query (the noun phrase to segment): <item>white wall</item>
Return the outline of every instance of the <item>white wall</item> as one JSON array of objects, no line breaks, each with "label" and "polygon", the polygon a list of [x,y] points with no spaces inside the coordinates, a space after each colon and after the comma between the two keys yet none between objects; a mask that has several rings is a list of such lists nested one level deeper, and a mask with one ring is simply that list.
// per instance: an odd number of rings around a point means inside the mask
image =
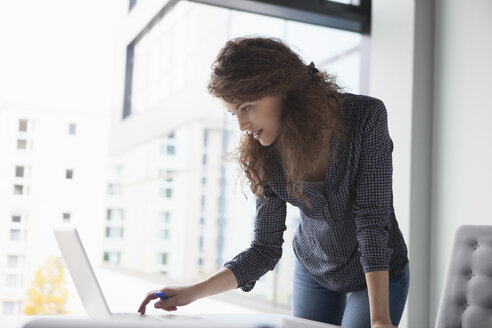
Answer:
[{"label": "white wall", "polygon": [[[413,62],[414,36],[414,1],[374,0],[372,11],[372,28],[370,42],[369,94],[380,99],[385,103],[388,113],[389,130],[394,144],[393,163],[394,170],[393,179],[395,213],[402,232],[408,244],[410,237],[410,210],[411,132],[414,68]],[[405,312],[401,326],[405,328],[407,315]]]},{"label": "white wall", "polygon": [[492,68],[492,2],[488,0],[467,1],[463,0],[450,1],[438,0],[436,4],[435,27],[435,46],[434,123],[432,211],[430,321],[434,323],[454,233],[458,226],[464,224],[492,224],[492,215],[488,208],[492,198],[492,127],[492,104],[490,100]]},{"label": "white wall", "polygon": [[488,145],[492,139],[492,106],[487,96],[492,89],[492,63],[492,44],[490,37],[492,30],[492,2],[484,0],[471,2],[463,0],[405,1],[373,0],[372,31],[370,45],[370,95],[383,99],[388,109],[390,131],[395,145],[394,158],[394,200],[397,217],[409,247],[411,284],[406,317],[400,327],[432,327],[434,324],[455,230],[461,224],[492,224],[492,216],[485,209],[492,196],[492,172],[492,147]]}]

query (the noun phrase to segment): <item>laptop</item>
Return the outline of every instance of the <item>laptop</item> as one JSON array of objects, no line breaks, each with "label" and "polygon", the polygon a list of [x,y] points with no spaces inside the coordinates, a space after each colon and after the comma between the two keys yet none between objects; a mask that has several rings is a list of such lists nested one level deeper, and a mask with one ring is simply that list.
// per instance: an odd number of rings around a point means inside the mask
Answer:
[{"label": "laptop", "polygon": [[153,320],[157,320],[162,319],[158,316],[141,315],[137,313],[111,313],[89,260],[77,231],[73,226],[69,228],[57,228],[53,230],[57,242],[83,305],[89,317],[96,319],[110,319],[129,318],[142,319],[152,317]]},{"label": "laptop", "polygon": [[[53,231],[57,242],[83,305],[89,317],[93,319],[100,320],[112,319],[119,320],[128,320],[132,321],[137,320],[149,322],[154,321],[161,321],[161,326],[168,327],[224,327],[221,323],[196,316],[184,315],[164,315],[160,316],[142,315],[136,312],[132,313],[112,313],[109,308],[84,248],[76,228],[72,227],[55,228]],[[164,326],[164,321],[170,322]]]}]

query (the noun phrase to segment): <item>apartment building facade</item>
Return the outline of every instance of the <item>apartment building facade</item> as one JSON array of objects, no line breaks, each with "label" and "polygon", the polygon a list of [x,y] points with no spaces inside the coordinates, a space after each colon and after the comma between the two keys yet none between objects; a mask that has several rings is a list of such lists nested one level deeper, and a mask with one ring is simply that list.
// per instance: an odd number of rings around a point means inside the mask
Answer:
[{"label": "apartment building facade", "polygon": [[[50,255],[60,256],[51,231],[53,227],[68,224],[76,225],[85,235],[103,224],[102,214],[105,207],[104,183],[106,179],[107,133],[108,118],[95,115],[68,113],[32,108],[23,108],[3,106],[0,109],[0,178],[2,182],[0,190],[0,251],[0,295],[1,313],[6,315],[21,313],[27,294],[27,289],[33,283],[34,274]],[[88,248],[91,256],[98,247],[97,236]]]}]

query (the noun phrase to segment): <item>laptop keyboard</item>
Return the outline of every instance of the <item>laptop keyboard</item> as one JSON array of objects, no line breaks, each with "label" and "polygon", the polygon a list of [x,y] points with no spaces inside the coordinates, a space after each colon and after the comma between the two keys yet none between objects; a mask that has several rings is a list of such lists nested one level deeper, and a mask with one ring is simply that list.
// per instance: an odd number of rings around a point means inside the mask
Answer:
[{"label": "laptop keyboard", "polygon": [[131,320],[160,321],[165,321],[166,319],[161,317],[149,315],[141,315],[137,313],[112,313],[112,318],[118,320]]}]

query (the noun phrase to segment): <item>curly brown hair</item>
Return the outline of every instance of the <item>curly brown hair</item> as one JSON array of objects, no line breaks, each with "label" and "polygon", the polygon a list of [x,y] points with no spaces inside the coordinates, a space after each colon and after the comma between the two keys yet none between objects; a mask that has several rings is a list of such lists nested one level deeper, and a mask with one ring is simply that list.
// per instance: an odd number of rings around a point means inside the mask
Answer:
[{"label": "curly brown hair", "polygon": [[280,39],[260,37],[242,37],[229,40],[220,51],[212,66],[212,72],[208,87],[209,93],[230,103],[240,103],[257,100],[270,95],[282,95],[284,100],[282,111],[280,135],[271,146],[263,146],[249,134],[242,135],[239,147],[232,155],[238,160],[240,167],[251,184],[251,189],[256,196],[264,196],[264,186],[269,180],[269,163],[273,155],[279,157],[285,173],[287,191],[298,198],[307,201],[302,192],[302,185],[323,145],[324,129],[328,129],[331,136],[342,142],[345,138],[345,126],[338,104],[342,90],[336,82],[334,76],[317,70],[313,64],[307,66],[300,56],[293,51]]}]

